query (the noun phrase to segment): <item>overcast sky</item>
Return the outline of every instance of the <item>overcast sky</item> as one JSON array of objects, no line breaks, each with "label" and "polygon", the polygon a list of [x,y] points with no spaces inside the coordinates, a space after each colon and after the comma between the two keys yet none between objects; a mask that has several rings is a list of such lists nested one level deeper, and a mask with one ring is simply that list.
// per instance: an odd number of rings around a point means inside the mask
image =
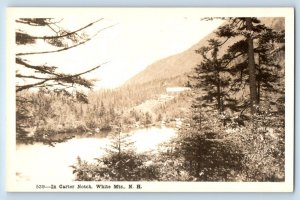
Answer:
[{"label": "overcast sky", "polygon": [[[175,13],[161,16],[163,15],[153,13],[144,15],[140,13],[121,15],[111,15],[107,14],[90,17],[84,17],[80,16],[64,18],[60,25],[70,30],[75,30],[95,20],[104,17],[104,19],[85,31],[92,36],[96,31],[108,26],[115,25],[103,31],[90,41],[85,44],[70,50],[62,52],[49,54],[27,56],[28,60],[35,64],[45,64],[58,66],[61,71],[73,73],[83,71],[105,62],[109,62],[99,69],[89,74],[88,78],[98,79],[95,89],[103,87],[117,87],[152,63],[158,60],[184,51],[201,40],[205,36],[218,27],[223,22],[219,20],[209,21],[200,21],[201,17],[194,13]],[[41,39],[36,45],[18,46],[18,51],[38,51],[52,49],[54,48],[46,44]],[[42,30],[34,28],[26,31],[33,35],[53,35],[50,29]]]}]

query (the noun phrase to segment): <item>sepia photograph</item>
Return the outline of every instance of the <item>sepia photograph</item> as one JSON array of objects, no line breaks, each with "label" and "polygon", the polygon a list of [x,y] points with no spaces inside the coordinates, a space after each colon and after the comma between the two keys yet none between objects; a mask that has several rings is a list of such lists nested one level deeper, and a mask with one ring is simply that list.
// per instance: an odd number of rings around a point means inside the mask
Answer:
[{"label": "sepia photograph", "polygon": [[7,81],[8,93],[7,168],[6,185],[7,191],[66,192],[170,192],[273,191],[293,191],[294,96],[294,10],[290,8],[100,8],[7,8]]}]

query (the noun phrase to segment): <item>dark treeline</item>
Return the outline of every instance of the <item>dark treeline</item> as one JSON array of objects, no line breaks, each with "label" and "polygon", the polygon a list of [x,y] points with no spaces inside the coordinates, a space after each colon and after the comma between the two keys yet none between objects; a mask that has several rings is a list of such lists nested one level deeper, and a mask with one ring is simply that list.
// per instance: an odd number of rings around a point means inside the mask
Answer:
[{"label": "dark treeline", "polygon": [[[166,85],[180,84],[186,80],[182,77],[174,78],[175,79],[155,81],[148,83],[132,85],[128,85],[115,89],[105,89],[89,92],[86,96],[86,100],[82,101],[78,101],[76,96],[70,95],[66,95],[63,93],[53,91],[42,88],[35,92],[24,91],[18,93],[18,98],[23,98],[29,101],[26,105],[26,115],[29,119],[22,121],[29,131],[34,129],[34,135],[28,136],[28,132],[16,138],[20,142],[24,142],[31,141],[32,137],[45,138],[50,138],[61,133],[68,133],[71,137],[75,134],[94,134],[95,132],[110,131],[117,127],[116,123],[121,122],[124,131],[149,126],[159,125],[162,120],[169,121],[179,117],[182,112],[176,108],[185,101],[180,100],[184,98],[185,94],[181,94],[169,102],[161,103],[154,107],[153,112],[144,111],[134,107],[150,99],[157,100],[161,94],[166,93]],[[19,117],[22,111],[21,107],[17,105]]]}]

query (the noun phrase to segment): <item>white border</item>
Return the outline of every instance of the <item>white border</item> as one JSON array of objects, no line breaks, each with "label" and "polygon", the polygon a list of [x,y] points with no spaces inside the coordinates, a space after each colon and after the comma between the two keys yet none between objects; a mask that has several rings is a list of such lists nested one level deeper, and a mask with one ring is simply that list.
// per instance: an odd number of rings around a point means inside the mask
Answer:
[{"label": "white border", "polygon": [[[23,192],[125,192],[293,192],[294,172],[293,168],[294,164],[294,8],[7,8],[7,68],[7,93],[6,97],[7,107],[7,135],[6,148],[7,152],[6,157],[6,191]],[[126,186],[130,184],[141,184],[143,189],[132,189],[134,190],[124,189],[95,189],[98,182],[80,182],[58,183],[20,183],[15,180],[15,167],[14,162],[16,145],[15,140],[15,83],[14,79],[15,49],[15,34],[14,19],[21,17],[60,17],[80,14],[80,16],[84,17],[96,15],[100,12],[104,15],[123,15],[134,14],[137,16],[153,13],[154,10],[157,15],[171,15],[180,12],[197,13],[198,17],[200,12],[203,17],[285,17],[286,48],[285,53],[285,124],[285,150],[286,154],[285,161],[285,182],[277,182],[273,183],[263,182],[175,182],[112,182],[100,183],[109,185],[113,188],[114,184],[120,184]],[[58,189],[54,190],[50,189],[36,190],[36,184],[57,184],[71,184],[75,185],[84,183],[93,185],[94,190],[86,189],[77,190],[69,189]]]}]

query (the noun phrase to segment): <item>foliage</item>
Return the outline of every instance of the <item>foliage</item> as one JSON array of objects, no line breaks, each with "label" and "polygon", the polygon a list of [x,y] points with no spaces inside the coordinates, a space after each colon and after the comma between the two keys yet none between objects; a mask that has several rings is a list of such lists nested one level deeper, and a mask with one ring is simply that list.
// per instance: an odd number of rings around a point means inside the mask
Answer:
[{"label": "foliage", "polygon": [[135,153],[134,149],[132,147],[133,143],[127,140],[127,136],[120,132],[120,129],[116,134],[115,138],[110,146],[110,148],[105,150],[107,154],[103,157],[98,159],[96,164],[90,163],[90,164],[78,158],[76,164],[72,166],[73,172],[76,176],[76,181],[134,181],[149,180],[153,180],[157,179],[157,169],[152,166],[148,166],[144,164],[151,157],[144,155]]},{"label": "foliage", "polygon": [[[77,181],[249,181],[283,181],[285,177],[284,169],[285,159],[285,152],[284,119],[285,109],[284,92],[284,31],[273,29],[264,25],[259,19],[251,18],[252,27],[250,31],[247,27],[246,18],[229,18],[227,22],[217,30],[215,39],[208,41],[208,45],[196,51],[204,60],[195,68],[194,74],[189,76],[188,80],[178,77],[136,85],[129,85],[113,90],[102,90],[85,94],[78,92],[71,93],[67,90],[52,90],[41,86],[38,92],[32,92],[25,89],[18,91],[17,106],[17,125],[18,138],[23,142],[48,141],[51,135],[77,132],[82,133],[109,132],[108,137],[115,137],[103,158],[97,158],[95,162],[89,163],[78,158],[77,162],[72,167]],[[152,126],[156,124],[173,124],[178,132],[178,137],[161,146],[157,152],[142,154],[137,154],[125,132],[130,129]],[[168,101],[163,101],[146,111],[137,107],[144,102],[153,99],[157,100],[165,91],[167,85],[181,82],[192,89],[172,96]],[[255,76],[256,105],[251,105],[250,83],[250,74]],[[65,83],[84,85],[88,88],[93,85],[81,78],[68,77]],[[53,77],[56,69],[48,66],[42,66],[33,68]],[[18,44],[34,43],[34,39],[23,33],[16,36],[23,38]],[[249,49],[253,50],[254,73],[249,70],[250,60]],[[66,44],[60,39],[56,41],[50,39],[51,44],[64,48]],[[37,126],[34,137],[28,135],[27,127]],[[31,20],[27,23],[44,25],[49,19],[40,21]],[[56,81],[60,82],[60,78],[65,79],[68,75],[58,74]],[[180,128],[176,124],[177,118],[184,122]],[[70,38],[76,45],[81,43],[74,38]],[[23,63],[23,59],[16,62]],[[63,32],[62,36],[69,33]],[[32,65],[23,64],[28,67]]]},{"label": "foliage", "polygon": [[284,115],[275,111],[270,104],[266,103],[260,106],[253,118],[253,121],[246,122],[244,126],[240,126],[237,120],[238,115],[229,117],[225,127],[222,121],[223,117],[219,115],[217,111],[213,112],[203,112],[202,119],[202,128],[199,130],[199,122],[191,117],[187,118],[185,122],[185,126],[181,128],[180,135],[175,142],[176,150],[174,154],[178,157],[181,157],[181,170],[187,172],[191,176],[190,180],[207,181],[284,181]]},{"label": "foliage", "polygon": [[[16,91],[17,111],[16,115],[17,137],[17,141],[32,142],[38,140],[52,144],[49,138],[46,139],[47,135],[36,134],[35,130],[37,129],[39,122],[33,114],[39,110],[42,118],[42,121],[45,122],[45,118],[41,112],[45,112],[47,109],[43,111],[35,105],[36,101],[31,94],[32,89],[39,90],[41,94],[53,95],[53,93],[57,94],[58,96],[63,95],[73,100],[76,100],[84,103],[88,103],[87,95],[80,90],[83,88],[91,89],[94,81],[83,78],[83,75],[95,70],[102,66],[102,64],[91,68],[89,70],[75,74],[71,74],[60,72],[60,66],[49,66],[45,64],[35,63],[31,56],[33,55],[40,56],[44,54],[56,53],[74,48],[84,44],[89,41],[98,34],[101,30],[98,31],[96,35],[90,36],[85,33],[85,29],[89,28],[100,21],[101,19],[90,23],[74,31],[70,31],[60,26],[60,21],[50,18],[20,18],[15,20],[17,25],[16,34],[16,44],[19,46],[27,45],[28,51],[16,53],[16,56],[15,60],[17,68],[16,73]],[[30,48],[34,48],[38,41],[43,41],[56,49],[48,50],[31,51]],[[51,35],[45,35],[41,36],[31,35],[33,29],[37,32],[41,32],[46,33],[47,29]],[[41,108],[47,108],[46,104]],[[51,109],[49,106],[47,110]]]},{"label": "foliage", "polygon": [[229,86],[230,77],[226,74],[228,74],[226,66],[221,58],[219,58],[219,49],[222,44],[219,40],[213,39],[208,41],[209,45],[201,48],[195,52],[201,54],[203,60],[194,70],[195,75],[191,76],[192,80],[194,83],[194,87],[203,89],[202,90],[201,98],[212,106],[215,106],[218,111],[222,112],[226,107],[230,106],[232,107],[234,100],[229,96],[227,87]]},{"label": "foliage", "polygon": [[72,167],[74,168],[73,172],[76,176],[76,181],[149,181],[157,179],[156,168],[144,166],[147,157],[143,155],[136,155],[133,153],[125,153],[125,152],[118,155],[117,154],[105,157],[97,162],[97,164],[89,163],[82,161],[78,158],[78,163]]},{"label": "foliage", "polygon": [[[203,62],[195,68],[196,75],[191,76],[193,98],[190,111],[181,130],[181,135],[177,142],[178,150],[177,154],[182,155],[184,168],[194,179],[202,181],[284,181],[284,73],[283,68],[284,64],[281,60],[284,49],[284,31],[273,29],[262,24],[260,20],[255,18],[250,18],[251,30],[249,32],[249,18],[229,18],[227,22],[216,31],[216,40],[210,41],[208,46],[196,51],[203,57]],[[255,70],[250,71],[249,65],[253,60]],[[250,94],[254,85],[257,95]],[[254,75],[255,82],[249,80]],[[225,106],[219,103],[223,100]],[[226,84],[221,84],[224,79]],[[223,40],[222,44],[218,39]],[[278,57],[274,56],[275,51]],[[249,84],[249,88],[244,86]],[[252,61],[250,56],[254,57]]]},{"label": "foliage", "polygon": [[[265,92],[278,92],[275,85],[280,82],[279,79],[282,74],[280,71],[282,68],[282,64],[276,55],[280,52],[284,51],[284,30],[275,30],[262,23],[260,19],[254,18],[230,18],[224,26],[219,27],[216,33],[217,37],[224,38],[226,42],[234,41],[229,44],[221,59],[231,76],[231,81],[229,85],[230,90],[229,91],[232,95],[245,96],[234,103],[238,104],[241,110],[250,107],[252,114],[253,112],[254,104],[259,104],[259,102],[263,97],[262,93]],[[244,87],[248,85],[249,89]]]},{"label": "foliage", "polygon": [[253,124],[248,124],[246,128],[240,131],[243,136],[243,149],[246,155],[243,163],[245,167],[245,171],[247,175],[246,181],[250,180],[263,181],[284,181],[284,159],[285,155],[284,144],[284,117],[275,112],[270,106],[265,104],[260,106],[257,110],[258,110],[253,119]]},{"label": "foliage", "polygon": [[[92,39],[82,30],[92,26],[100,20],[91,23],[74,31],[70,31],[60,26],[60,23],[48,18],[21,18],[16,20],[16,23],[21,26],[16,31],[16,43],[19,45],[36,44],[38,40],[43,40],[58,49],[48,51],[26,52],[20,52],[16,54],[16,64],[21,67],[16,73],[17,85],[16,92],[38,87],[48,90],[51,89],[57,92],[70,94],[68,88],[75,88],[79,86],[90,88],[93,86],[93,82],[82,77],[85,74],[99,68],[101,65],[92,68],[84,72],[76,74],[69,74],[58,72],[60,67],[54,66],[48,66],[44,64],[31,64],[27,57],[30,55],[39,55],[59,52],[61,51],[65,51],[83,44]],[[48,36],[33,36],[25,32],[36,26],[40,31],[44,31],[50,28],[50,29],[54,35]],[[81,92],[77,92],[76,94],[79,100],[86,100]],[[21,84],[20,78],[26,83]],[[22,26],[19,24],[26,24],[27,26]]]}]

